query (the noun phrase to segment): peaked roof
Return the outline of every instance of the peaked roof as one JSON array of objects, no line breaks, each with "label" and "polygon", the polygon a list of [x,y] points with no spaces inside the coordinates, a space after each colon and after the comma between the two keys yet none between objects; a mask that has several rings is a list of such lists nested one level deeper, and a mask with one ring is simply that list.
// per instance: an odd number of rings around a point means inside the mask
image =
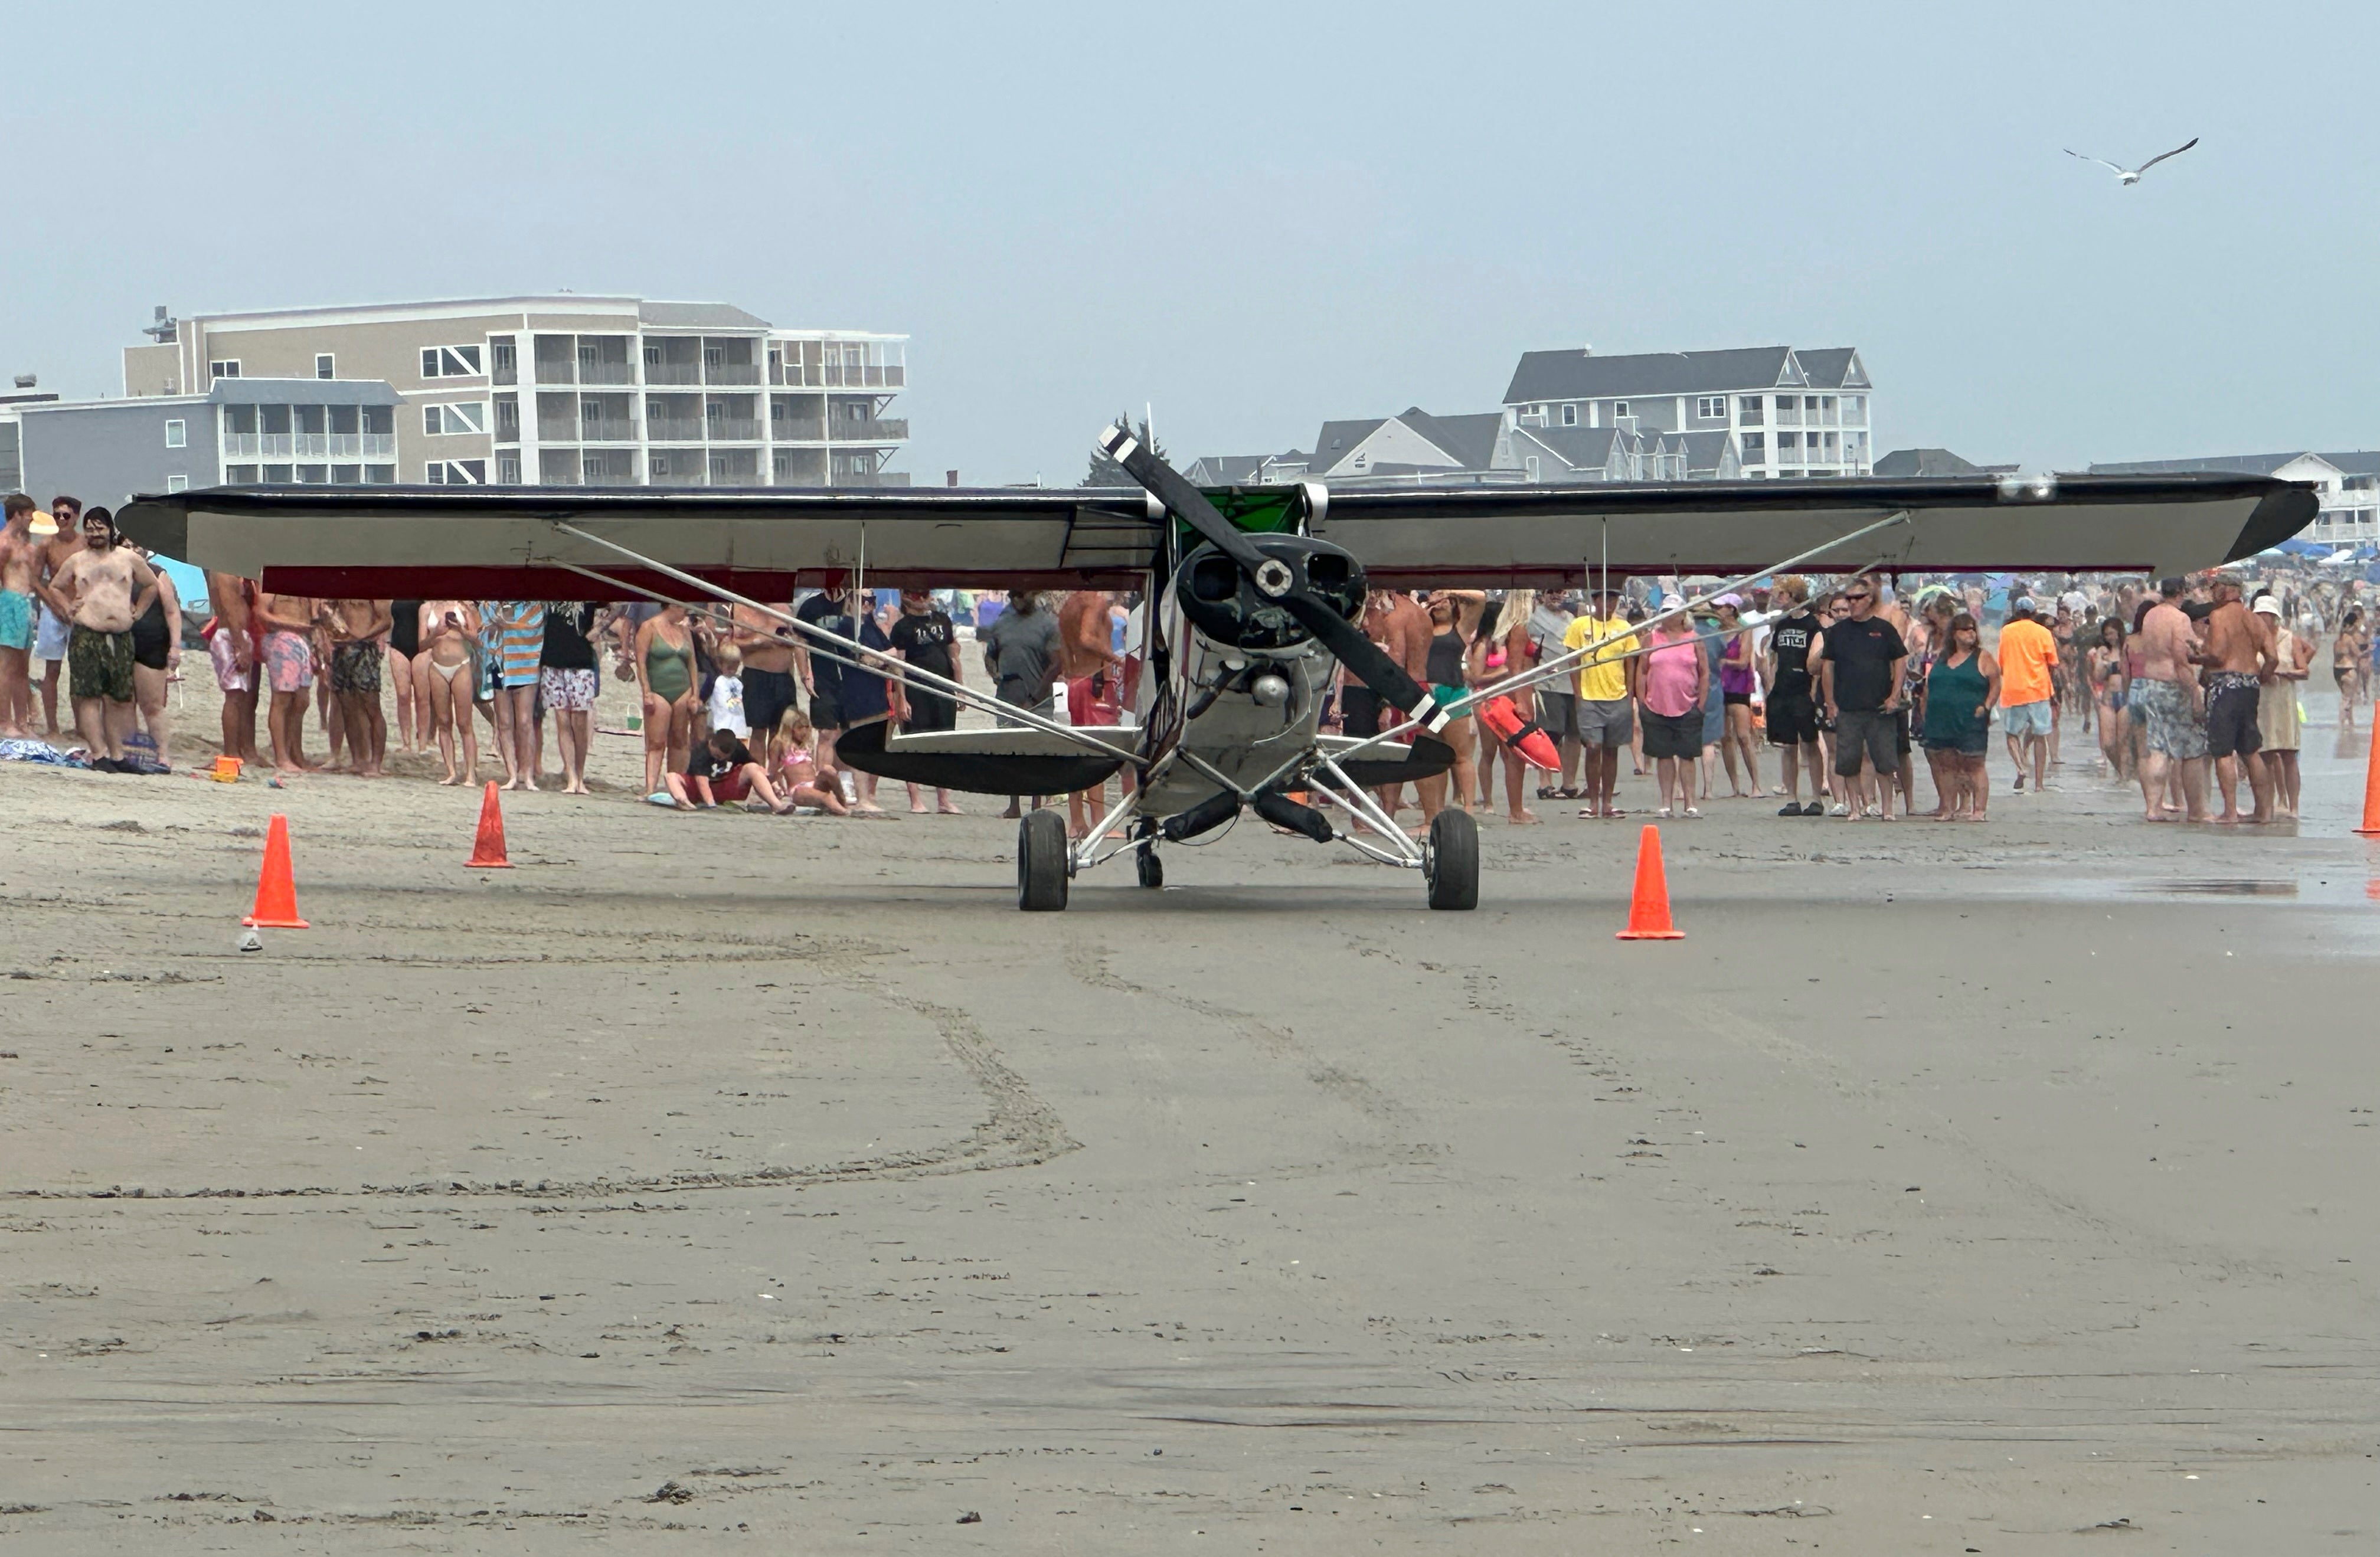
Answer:
[{"label": "peaked roof", "polygon": [[1456,459],[1466,469],[1485,469],[1491,465],[1503,418],[1501,411],[1437,418],[1414,406],[1396,418]]},{"label": "peaked roof", "polygon": [[1314,460],[1326,468],[1334,465],[1380,427],[1389,419],[1377,418],[1325,421],[1319,431],[1314,449]]},{"label": "peaked roof", "polygon": [[1195,483],[1204,485],[1247,485],[1255,477],[1269,456],[1208,456],[1194,460],[1184,471],[1184,476]]},{"label": "peaked roof", "polygon": [[[1825,389],[1840,389],[1845,386],[1847,374],[1858,364],[1856,347],[1835,348],[1795,348],[1794,356],[1807,376],[1810,386]],[[1864,368],[1852,387],[1865,387]]]},{"label": "peaked roof", "polygon": [[1688,470],[1694,472],[1719,469],[1734,435],[1725,428],[1706,431],[1686,432],[1683,437],[1686,447]]},{"label": "peaked roof", "polygon": [[1536,401],[1748,391],[1803,382],[1794,370],[1795,352],[1785,346],[1707,351],[1597,357],[1586,349],[1524,352],[1503,398],[1507,405]]},{"label": "peaked roof", "polygon": [[2213,456],[2152,461],[2095,463],[2089,467],[2090,473],[2120,475],[2208,472],[2270,476],[2293,461],[2310,456],[2325,461],[2344,473],[2363,474],[2380,473],[2380,453],[2366,451],[2323,452],[2300,450],[2273,454]]},{"label": "peaked roof", "polygon": [[1616,427],[1522,427],[1516,435],[1532,440],[1567,463],[1572,468],[1602,469],[1608,466],[1615,442],[1633,439],[1636,436]]},{"label": "peaked roof", "polygon": [[1932,477],[1977,474],[1983,468],[1945,448],[1903,448],[1891,451],[1875,460],[1871,470],[1878,478]]}]

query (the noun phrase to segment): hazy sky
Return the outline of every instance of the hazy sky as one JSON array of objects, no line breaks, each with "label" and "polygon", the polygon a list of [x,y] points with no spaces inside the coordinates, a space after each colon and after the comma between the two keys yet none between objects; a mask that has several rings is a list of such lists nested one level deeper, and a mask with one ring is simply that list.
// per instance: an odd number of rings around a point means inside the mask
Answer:
[{"label": "hazy sky", "polygon": [[[567,289],[734,301],[780,324],[908,332],[915,479],[1075,480],[1100,424],[1148,401],[1174,457],[1307,447],[1324,418],[1493,408],[1522,350],[1590,344],[1603,353],[1761,345],[1857,345],[1876,384],[1877,448],[1941,444],[1976,459],[2041,464],[2374,444],[2380,322],[2374,301],[2375,110],[2358,82],[2380,36],[2371,6],[1443,6],[619,5],[130,6],[0,3],[9,97],[0,172],[0,366],[75,395],[120,391],[119,351],[160,301],[181,312]],[[2204,143],[2127,189],[2061,146],[2131,164],[2197,135]]]}]

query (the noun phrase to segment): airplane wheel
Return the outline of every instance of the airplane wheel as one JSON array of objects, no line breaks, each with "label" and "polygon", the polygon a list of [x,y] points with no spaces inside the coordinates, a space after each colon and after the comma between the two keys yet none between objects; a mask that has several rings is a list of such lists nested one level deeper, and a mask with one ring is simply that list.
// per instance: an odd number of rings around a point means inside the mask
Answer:
[{"label": "airplane wheel", "polygon": [[1061,911],[1067,906],[1069,843],[1063,815],[1054,809],[1029,811],[1020,821],[1018,851],[1018,907],[1025,911]]},{"label": "airplane wheel", "polygon": [[1467,910],[1475,908],[1478,898],[1478,847],[1476,821],[1466,810],[1451,808],[1440,811],[1431,823],[1426,844],[1424,867],[1430,908]]},{"label": "airplane wheel", "polygon": [[1143,888],[1157,889],[1163,886],[1163,869],[1161,860],[1157,852],[1150,845],[1144,843],[1137,847],[1135,863],[1139,883]]}]

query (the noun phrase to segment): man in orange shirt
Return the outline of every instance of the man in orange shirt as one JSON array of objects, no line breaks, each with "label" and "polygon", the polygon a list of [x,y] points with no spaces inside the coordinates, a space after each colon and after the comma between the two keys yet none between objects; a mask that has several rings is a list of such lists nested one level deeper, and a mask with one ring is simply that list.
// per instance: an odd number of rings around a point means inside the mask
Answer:
[{"label": "man in orange shirt", "polygon": [[2035,792],[2045,789],[2048,743],[2053,726],[2053,669],[2058,662],[2055,638],[2037,619],[2035,603],[2028,597],[2014,601],[1998,639],[1998,657],[2002,674],[2001,705],[2009,752],[2017,772],[2015,792],[2023,793],[2028,751]]}]

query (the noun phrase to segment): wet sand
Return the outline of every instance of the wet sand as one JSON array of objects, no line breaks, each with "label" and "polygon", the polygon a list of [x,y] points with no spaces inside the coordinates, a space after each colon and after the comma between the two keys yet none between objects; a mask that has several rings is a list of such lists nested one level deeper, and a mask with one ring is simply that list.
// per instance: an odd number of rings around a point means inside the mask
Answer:
[{"label": "wet sand", "polygon": [[[1417,880],[1243,824],[1210,850],[1172,852],[1161,894],[1114,867],[1082,879],[1063,916],[1013,910],[1013,827],[978,814],[869,823],[667,813],[624,797],[508,797],[511,872],[464,870],[479,797],[413,781],[309,780],[286,790],[0,767],[10,935],[0,959],[0,1540],[40,1552],[721,1551],[1790,1552],[2367,1551],[2378,1541],[2380,1072],[2368,1016],[2380,858],[2351,833],[2363,741],[2308,731],[2308,823],[2270,830],[2152,828],[2074,767],[2057,795],[1994,797],[1990,827],[1779,821],[1769,803],[1718,801],[1663,832],[1683,943],[1620,944],[1634,823],[1486,824],[1482,909],[1429,914]],[[233,950],[273,810],[290,816],[307,931]],[[635,743],[606,738],[596,773],[632,786]]]}]

